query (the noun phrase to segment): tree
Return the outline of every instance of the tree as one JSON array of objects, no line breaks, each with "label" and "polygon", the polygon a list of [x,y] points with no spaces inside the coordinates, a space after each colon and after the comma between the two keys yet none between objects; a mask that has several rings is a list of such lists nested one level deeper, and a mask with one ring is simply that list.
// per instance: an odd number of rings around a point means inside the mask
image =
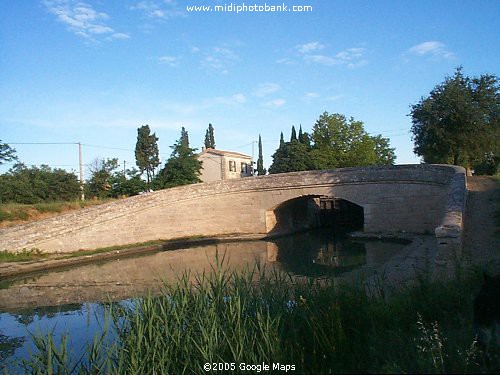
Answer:
[{"label": "tree", "polygon": [[204,144],[206,149],[211,148],[211,149],[215,149],[214,129],[211,123],[209,123],[209,126],[207,130],[205,135],[205,139]]},{"label": "tree", "polygon": [[338,114],[331,114],[324,112],[315,123],[311,137],[314,143],[310,153],[315,169],[325,169],[345,167],[384,164],[393,164],[395,159],[394,150],[389,147],[389,140],[380,136],[373,137],[368,135],[364,129],[363,123],[351,117],[348,121],[344,115]]},{"label": "tree", "polygon": [[137,165],[141,174],[145,172],[146,174],[148,187],[154,177],[156,168],[160,165],[158,145],[157,146],[158,137],[156,137],[155,133],[151,134],[150,127],[146,124],[137,129],[137,140],[135,150],[136,165]]},{"label": "tree", "polygon": [[296,141],[286,142],[283,146],[278,148],[272,156],[273,162],[269,168],[269,173],[271,174],[310,170],[314,169],[314,165],[306,146]]},{"label": "tree", "polygon": [[306,146],[308,149],[309,151],[311,148],[311,143],[310,136],[307,132],[303,132],[302,129],[301,125],[300,124],[298,136],[298,141]]},{"label": "tree", "polygon": [[109,159],[103,159],[95,158],[89,167],[91,175],[90,179],[86,182],[86,195],[101,199],[112,196],[112,188],[114,183],[113,178],[119,166],[117,158]]},{"label": "tree", "polygon": [[158,174],[154,184],[158,188],[166,188],[200,182],[199,176],[202,164],[198,159],[194,149],[189,147],[189,141],[188,132],[182,126],[181,136],[177,142],[171,147],[173,151],[170,157],[167,161],[164,167]]},{"label": "tree", "polygon": [[0,140],[0,165],[4,164],[4,162],[8,162],[17,160],[17,156],[15,155],[16,151],[15,149],[11,148],[8,144],[4,143]]},{"label": "tree", "polygon": [[310,170],[314,168],[311,157],[309,154],[307,145],[299,142],[296,135],[294,126],[292,126],[290,142],[284,142],[282,132],[281,135],[280,146],[272,156],[273,160],[268,172],[271,174]]},{"label": "tree", "polygon": [[297,141],[297,137],[295,128],[292,124],[291,135],[290,142]]},{"label": "tree", "polygon": [[263,153],[262,146],[261,135],[259,134],[258,148],[258,152],[257,169],[256,168],[257,173],[259,176],[267,174],[266,173],[266,169],[264,168],[263,161]]},{"label": "tree", "polygon": [[80,192],[80,185],[77,176],[72,172],[68,172],[62,169],[52,169],[46,165],[28,167],[21,163],[17,163],[5,174],[0,175],[0,202],[4,203],[11,202],[16,203],[31,204],[44,202],[63,201],[70,201],[78,199]]},{"label": "tree", "polygon": [[412,128],[414,147],[414,152],[423,158],[425,163],[450,163],[466,167],[483,162],[488,155],[499,154],[500,129],[499,125],[500,105],[500,96],[498,80],[496,76],[487,74],[472,78],[463,75],[461,67],[458,67],[453,77],[446,77],[443,83],[436,85],[427,98],[421,98],[420,102],[411,106]]},{"label": "tree", "polygon": [[279,148],[283,147],[285,145],[283,133],[282,131],[280,134],[280,139]]},{"label": "tree", "polygon": [[138,194],[148,189],[146,182],[141,178],[141,173],[137,169],[133,168],[131,169],[127,169],[125,172],[121,171],[115,171],[109,180],[111,187],[108,194],[112,197],[133,196]]}]

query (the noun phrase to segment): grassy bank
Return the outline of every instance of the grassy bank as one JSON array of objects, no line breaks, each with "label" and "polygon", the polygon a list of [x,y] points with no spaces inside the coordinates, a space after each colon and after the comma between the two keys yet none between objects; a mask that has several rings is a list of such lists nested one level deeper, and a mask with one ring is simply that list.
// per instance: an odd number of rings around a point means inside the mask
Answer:
[{"label": "grassy bank", "polygon": [[0,251],[0,262],[16,262],[33,261],[43,259],[47,257],[47,254],[42,253],[39,249],[34,249],[28,250],[24,249],[24,250],[19,252],[13,253],[5,251]]},{"label": "grassy bank", "polygon": [[[205,364],[225,363],[232,372],[256,373],[260,368],[254,366],[253,371],[242,371],[239,366],[268,364],[272,370],[274,364],[294,366],[295,373],[362,373],[371,372],[450,373],[495,372],[500,371],[498,349],[484,352],[475,341],[472,324],[472,303],[481,283],[479,275],[473,274],[444,282],[419,281],[415,286],[393,293],[387,298],[369,297],[362,288],[338,284],[333,281],[297,281],[286,275],[262,271],[257,269],[239,274],[214,269],[212,273],[198,276],[198,285],[193,286],[186,275],[175,284],[166,285],[162,297],[139,299],[128,305],[112,304],[109,311],[110,323],[104,333],[88,346],[85,359],[71,360],[65,342],[55,343],[51,336],[34,338],[39,351],[21,365],[25,373],[109,373],[154,374],[208,373],[203,369]],[[118,339],[106,338],[112,332]]]},{"label": "grassy bank", "polygon": [[0,204],[0,226],[6,226],[26,221],[36,220],[47,217],[82,208],[108,202],[109,200],[104,201],[100,200],[86,200],[88,201],[58,202],[54,202],[31,204],[6,203]]}]

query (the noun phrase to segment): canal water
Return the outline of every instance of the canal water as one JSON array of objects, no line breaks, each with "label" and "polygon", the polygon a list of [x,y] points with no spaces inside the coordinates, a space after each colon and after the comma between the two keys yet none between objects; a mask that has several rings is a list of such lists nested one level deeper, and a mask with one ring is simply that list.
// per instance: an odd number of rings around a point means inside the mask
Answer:
[{"label": "canal water", "polygon": [[86,343],[92,341],[95,335],[102,331],[106,306],[111,301],[127,304],[131,298],[160,293],[164,282],[173,282],[184,273],[188,273],[194,279],[197,274],[208,272],[220,262],[224,268],[239,270],[259,264],[268,268],[287,272],[293,275],[317,278],[331,278],[358,269],[374,269],[383,264],[400,252],[404,245],[385,242],[365,242],[353,241],[327,230],[317,230],[274,239],[270,241],[244,241],[155,252],[144,255],[94,263],[4,281],[0,283],[0,372],[5,365],[9,369],[13,360],[27,358],[36,351],[31,339],[30,334],[46,334],[52,331],[57,343],[63,334],[68,333],[73,357],[78,358],[84,350]]}]

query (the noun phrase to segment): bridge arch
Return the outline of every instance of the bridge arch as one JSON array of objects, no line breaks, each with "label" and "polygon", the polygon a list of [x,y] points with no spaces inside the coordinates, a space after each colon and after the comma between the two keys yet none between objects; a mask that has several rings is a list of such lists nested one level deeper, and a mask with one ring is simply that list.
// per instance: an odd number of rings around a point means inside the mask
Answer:
[{"label": "bridge arch", "polygon": [[300,196],[286,200],[272,207],[265,212],[266,228],[266,232],[270,235],[278,235],[305,230],[318,227],[330,227],[334,230],[363,230],[364,226],[364,211],[363,207],[348,200],[330,195],[314,194]]}]

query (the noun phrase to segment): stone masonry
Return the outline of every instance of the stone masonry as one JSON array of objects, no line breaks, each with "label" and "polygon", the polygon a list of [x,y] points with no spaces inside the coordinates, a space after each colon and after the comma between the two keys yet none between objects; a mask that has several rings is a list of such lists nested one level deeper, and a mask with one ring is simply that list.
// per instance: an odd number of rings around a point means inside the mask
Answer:
[{"label": "stone masonry", "polygon": [[464,168],[445,165],[401,165],[391,166],[349,168],[321,171],[298,172],[196,184],[168,189],[132,197],[31,223],[0,230],[0,250],[15,251],[36,248],[49,253],[74,251],[137,243],[160,239],[164,240],[195,236],[212,236],[258,234],[265,235],[273,230],[270,219],[276,207],[289,200],[301,197],[325,195],[345,199],[362,207],[364,211],[364,230],[369,232],[400,231],[419,233],[432,233],[437,227],[454,228],[449,232],[455,236],[456,224],[461,228],[462,213],[460,199],[465,200]]}]

